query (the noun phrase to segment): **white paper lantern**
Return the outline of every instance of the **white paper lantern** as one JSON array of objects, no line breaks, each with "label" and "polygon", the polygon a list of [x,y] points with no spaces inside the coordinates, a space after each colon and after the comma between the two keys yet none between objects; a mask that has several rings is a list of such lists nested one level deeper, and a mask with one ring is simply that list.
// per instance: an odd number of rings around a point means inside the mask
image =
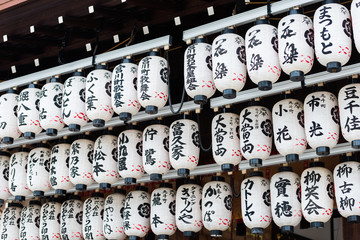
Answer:
[{"label": "white paper lantern", "polygon": [[163,175],[167,173],[170,169],[169,150],[169,127],[161,124],[154,124],[145,128],[143,132],[143,152],[142,156],[144,169],[150,176],[150,180],[161,180]]},{"label": "white paper lantern", "polygon": [[269,226],[272,220],[271,210],[270,203],[270,185],[269,180],[263,177],[263,173],[258,171],[254,171],[256,172],[251,172],[249,177],[242,181],[241,186],[241,211],[243,220],[246,227],[250,228],[252,234],[258,234],[260,235],[264,233],[264,229]]},{"label": "white paper lantern", "polygon": [[63,85],[58,77],[55,77],[50,80],[50,82],[44,85],[41,90],[39,106],[40,111],[39,115],[41,127],[46,130],[46,134],[49,136],[57,136],[58,131],[62,130],[65,124],[62,119],[62,111],[61,106],[62,108],[63,89]]},{"label": "white paper lantern", "polygon": [[222,171],[234,171],[234,166],[240,163],[242,156],[240,148],[239,127],[239,115],[237,114],[231,113],[224,109],[224,113],[217,114],[212,120],[212,155],[214,159],[217,164],[221,165]]},{"label": "white paper lantern", "polygon": [[193,236],[203,228],[202,215],[201,205],[202,197],[202,187],[198,185],[192,180],[188,180],[187,179],[188,183],[180,186],[177,190],[176,197],[176,225],[179,230],[184,233],[184,237],[189,237]]},{"label": "white paper lantern", "polygon": [[40,234],[39,230],[40,222],[40,218],[41,202],[37,200],[31,200],[28,206],[27,206],[22,209],[21,216],[20,224],[19,239],[22,240],[36,240],[40,239]]},{"label": "white paper lantern", "polygon": [[214,82],[216,87],[219,91],[223,93],[223,98],[231,99],[236,97],[236,93],[242,90],[245,84],[246,80],[246,65],[245,48],[244,39],[239,35],[235,34],[235,28],[228,28],[223,31],[221,35],[217,36],[214,40],[212,44],[213,75]]},{"label": "white paper lantern", "polygon": [[51,151],[47,144],[37,144],[39,146],[30,151],[29,156],[28,163],[28,167],[27,182],[29,189],[33,192],[34,196],[44,196],[44,192],[48,192],[51,188],[50,181],[50,172],[49,174],[50,167],[50,163]]},{"label": "white paper lantern", "polygon": [[351,17],[347,8],[339,3],[339,0],[324,0],[324,4],[317,9],[314,15],[313,22],[314,20],[314,41],[316,58],[322,65],[327,67],[327,72],[337,72],[341,71],[341,67],[347,63],[351,57],[352,47],[352,42],[351,35],[352,37]]},{"label": "white paper lantern", "polygon": [[335,95],[329,92],[325,91],[318,91],[309,94],[305,99],[304,104],[304,118],[306,135],[306,139],[310,147],[316,150],[317,155],[328,155],[331,148],[335,147],[338,142],[339,136],[339,112],[338,103],[337,99]]},{"label": "white paper lantern", "polygon": [[104,235],[107,239],[113,239],[122,240],[126,238],[123,225],[123,215],[125,203],[125,197],[126,193],[125,190],[120,189],[116,188],[113,194],[107,196],[105,200],[104,213],[103,229]]},{"label": "white paper lantern", "polygon": [[278,24],[279,60],[282,70],[288,75],[290,75],[290,80],[295,81],[304,81],[304,75],[308,73],[312,68],[314,60],[314,34],[312,20],[308,16],[304,15],[302,9],[291,9],[288,16],[282,18]]},{"label": "white paper lantern", "polygon": [[159,56],[159,52],[153,51],[148,56],[144,58],[139,62],[138,69],[137,93],[137,97],[141,106],[145,108],[145,112],[149,114],[156,114],[158,110],[165,106],[168,99],[168,75],[167,60]]},{"label": "white paper lantern", "polygon": [[19,239],[20,223],[21,213],[23,205],[19,203],[9,203],[7,207],[5,209],[2,216],[1,223],[0,234],[0,239],[3,240],[15,240]]},{"label": "white paper lantern", "polygon": [[86,82],[86,90],[85,94],[86,102],[86,114],[90,120],[92,120],[94,127],[104,127],[106,122],[112,118],[113,114],[113,109],[111,103],[111,78],[112,73],[108,70],[107,70],[105,65],[97,65],[93,71],[88,74]]},{"label": "white paper lantern", "polygon": [[200,153],[199,136],[198,124],[194,121],[189,119],[187,114],[184,114],[184,119],[177,120],[172,123],[170,127],[169,154],[171,166],[177,171],[178,176],[184,176],[186,177],[190,175],[190,171],[194,170],[197,167]]},{"label": "white paper lantern", "polygon": [[81,200],[80,196],[75,195],[71,195],[67,201],[63,202],[62,206],[61,207],[61,213],[60,228],[61,238],[64,240],[82,240],[83,238],[82,228],[83,212],[83,203]]},{"label": "white paper lantern", "polygon": [[114,110],[119,116],[120,120],[127,121],[131,120],[132,116],[136,114],[140,109],[141,106],[138,100],[137,91],[137,78],[138,66],[133,63],[132,59],[125,58],[120,65],[115,66],[112,75],[112,93],[111,91],[112,106]]},{"label": "white paper lantern", "polygon": [[360,0],[353,0],[351,6],[351,11],[352,25],[352,29],[354,41],[357,51],[360,52],[360,25],[359,21],[360,17]]},{"label": "white paper lantern", "polygon": [[202,197],[202,217],[203,223],[205,228],[210,231],[210,237],[222,237],[222,232],[227,230],[230,226],[232,221],[232,193],[231,186],[225,182],[225,177],[215,176],[211,178],[211,182],[206,183],[203,188]]},{"label": "white paper lantern", "polygon": [[15,195],[15,200],[22,201],[24,201],[26,196],[28,196],[32,193],[28,187],[27,181],[28,157],[30,150],[31,149],[24,148],[20,148],[13,154],[12,155],[10,159],[10,168],[9,173],[10,171],[9,180],[9,188],[10,192],[14,197]]},{"label": "white paper lantern", "polygon": [[212,70],[212,48],[210,44],[207,44],[204,38],[197,38],[194,44],[190,45],[186,50],[184,56],[184,83],[185,89],[188,95],[194,99],[195,104],[205,104],[209,98],[213,96],[216,91],[215,84],[213,79]]},{"label": "white paper lantern", "polygon": [[287,94],[285,94],[285,99],[281,100],[275,104],[272,110],[272,115],[274,136],[275,144],[276,148],[281,155],[285,156],[287,163],[298,161],[301,154],[306,150],[307,144],[305,131],[304,126],[304,116],[303,103]]},{"label": "white paper lantern", "polygon": [[151,195],[151,206],[150,213],[151,229],[154,234],[158,236],[158,239],[169,239],[169,236],[175,234],[177,228],[176,227],[175,209],[176,201],[176,191],[172,189],[172,183],[161,183],[158,188],[154,189]]},{"label": "white paper lantern", "polygon": [[18,127],[21,132],[24,133],[24,139],[34,139],[35,135],[39,134],[42,130],[40,123],[39,114],[40,91],[37,84],[30,84],[27,88],[21,91],[19,95],[19,99],[17,111],[17,117]]},{"label": "white paper lantern", "polygon": [[86,114],[85,95],[86,83],[86,79],[83,75],[83,72],[75,72],[72,77],[70,77],[65,81],[64,86],[63,92],[62,111],[62,118],[65,124],[66,124],[70,127],[68,129],[75,132],[80,131],[81,127],[85,125],[89,120]]},{"label": "white paper lantern", "polygon": [[129,236],[128,240],[136,240],[143,237],[147,234],[150,229],[150,196],[147,192],[147,187],[137,186],[134,191],[129,192],[126,197],[123,218],[123,224],[124,230],[126,235]]},{"label": "white paper lantern", "polygon": [[69,172],[70,150],[71,145],[67,143],[65,138],[62,142],[54,146],[51,151],[50,172],[50,183],[52,188],[55,189],[55,193],[62,195],[67,193],[65,192],[75,186],[70,182]]},{"label": "white paper lantern", "polygon": [[272,125],[271,112],[265,107],[259,106],[257,101],[250,103],[250,106],[242,110],[240,114],[240,142],[241,152],[244,157],[249,160],[249,164],[254,167],[262,165],[262,160],[267,159],[270,155],[272,148],[272,134],[273,136]]},{"label": "white paper lantern", "polygon": [[94,180],[92,172],[93,154],[94,146],[94,142],[86,138],[86,136],[82,136],[82,138],[76,140],[71,144],[70,153],[70,161],[69,168],[70,180],[75,186],[76,190],[86,190],[87,186],[93,184]]},{"label": "white paper lantern", "polygon": [[144,169],[142,159],[142,148],[143,150],[142,132],[135,129],[129,129],[120,133],[118,139],[118,168],[120,176],[124,179],[125,184],[131,184],[136,183],[136,180],[141,178],[144,173]]},{"label": "white paper lantern", "polygon": [[254,83],[258,85],[259,90],[266,91],[272,89],[272,83],[274,83],[279,79],[281,72],[281,67],[279,62],[278,53],[278,39],[277,35],[278,33],[277,28],[271,25],[267,19],[260,19],[255,22],[255,26],[251,27],[246,33],[245,38],[245,42],[247,61],[246,61],[248,73],[250,78]]},{"label": "white paper lantern", "polygon": [[299,224],[302,218],[301,200],[301,196],[300,179],[299,175],[293,172],[291,167],[280,167],[279,172],[273,175],[270,181],[271,203],[271,208],[273,220],[276,225],[281,228],[282,232],[294,232],[294,227]]},{"label": "white paper lantern", "polygon": [[104,197],[102,193],[96,192],[94,193],[93,193],[91,197],[85,200],[83,207],[83,235],[85,240],[105,240],[106,238],[104,237],[103,228],[104,201]]},{"label": "white paper lantern", "polygon": [[10,153],[2,151],[0,151],[0,206],[2,206],[4,204],[4,200],[7,200],[11,195],[9,189],[9,167],[10,157]]},{"label": "white paper lantern", "polygon": [[21,133],[18,127],[17,119],[18,97],[16,90],[10,89],[5,94],[1,95],[0,100],[0,109],[4,109],[5,110],[0,112],[0,120],[1,118],[0,127],[0,138],[2,139],[2,143],[7,144],[12,144],[15,138],[16,139],[20,137]]},{"label": "white paper lantern", "polygon": [[61,239],[60,228],[61,202],[60,204],[59,199],[52,199],[51,201],[46,203],[42,205],[41,209],[40,218],[40,239]]}]

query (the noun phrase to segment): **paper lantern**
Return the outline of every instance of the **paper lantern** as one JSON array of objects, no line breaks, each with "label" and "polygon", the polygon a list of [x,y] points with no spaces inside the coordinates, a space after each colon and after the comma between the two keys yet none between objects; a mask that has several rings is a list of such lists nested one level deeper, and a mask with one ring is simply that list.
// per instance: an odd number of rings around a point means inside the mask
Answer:
[{"label": "paper lantern", "polygon": [[300,179],[299,175],[293,172],[291,167],[280,167],[279,172],[273,175],[270,181],[271,203],[271,209],[273,220],[276,225],[281,228],[282,232],[294,232],[294,227],[298,225],[302,219]]},{"label": "paper lantern", "polygon": [[104,215],[103,228],[104,236],[108,239],[113,239],[122,240],[126,238],[124,231],[123,222],[123,215],[125,203],[125,197],[126,193],[125,190],[120,189],[116,188],[113,194],[107,196],[105,200],[104,211]]},{"label": "paper lantern", "polygon": [[150,176],[150,180],[161,180],[163,175],[167,173],[170,169],[169,150],[169,127],[161,124],[154,124],[145,128],[143,132],[143,152],[142,156],[144,169]]},{"label": "paper lantern", "polygon": [[126,235],[129,236],[128,240],[136,240],[143,237],[147,234],[150,229],[150,196],[147,191],[148,189],[142,186],[137,186],[134,191],[129,192],[126,197],[124,210],[123,217],[123,224],[124,230]]},{"label": "paper lantern", "polygon": [[19,239],[20,223],[21,213],[23,205],[19,203],[10,202],[8,205],[5,209],[2,216],[1,220],[0,237],[1,240],[15,240]]},{"label": "paper lantern", "polygon": [[314,60],[314,33],[312,21],[308,16],[304,15],[302,9],[291,9],[288,16],[282,18],[278,25],[279,59],[280,65],[283,71],[288,75],[290,75],[290,80],[295,81],[304,81],[304,75],[308,73],[312,68]]},{"label": "paper lantern", "polygon": [[119,177],[118,168],[117,143],[117,137],[109,132],[97,138],[94,147],[94,151],[93,166],[92,171],[94,180],[100,184],[100,188],[105,188],[103,189],[111,188],[111,184],[116,183]]},{"label": "paper lantern", "polygon": [[62,109],[62,118],[64,123],[68,125],[68,130],[77,132],[88,122],[88,118],[86,114],[85,95],[86,83],[86,79],[81,71],[78,71],[73,74],[73,76],[67,79],[64,84],[63,94]]},{"label": "paper lantern", "polygon": [[116,66],[115,67],[112,74],[112,93],[111,91],[112,106],[114,110],[119,116],[120,120],[127,121],[131,120],[132,116],[136,114],[139,111],[141,106],[138,100],[137,93],[137,78],[138,66],[134,63],[132,59],[125,58],[122,63]]},{"label": "paper lantern", "polygon": [[137,97],[139,102],[141,106],[145,108],[145,112],[149,114],[156,114],[158,110],[165,106],[168,99],[168,73],[167,60],[159,56],[159,53],[156,51],[152,51],[148,56],[142,59],[139,63],[138,71],[137,92]]},{"label": "paper lantern", "polygon": [[177,120],[172,123],[170,127],[169,154],[170,158],[170,162],[172,166],[177,172],[178,176],[189,176],[191,170],[193,170],[197,167],[199,159],[200,152],[199,141],[199,133],[198,126],[197,122],[191,120],[187,114],[184,114],[184,119]]},{"label": "paper lantern", "polygon": [[212,120],[212,155],[214,159],[217,164],[221,165],[222,171],[234,171],[234,166],[240,163],[242,156],[240,148],[239,129],[239,115],[225,111],[229,111],[224,108],[224,113],[220,113],[215,116]]},{"label": "paper lantern", "polygon": [[41,90],[40,97],[39,107],[40,111],[39,115],[41,127],[46,130],[46,135],[51,136],[57,136],[58,131],[62,130],[65,124],[62,119],[62,111],[61,106],[62,108],[63,89],[63,85],[58,77],[52,77],[50,82],[44,85]]},{"label": "paper lantern", "polygon": [[70,151],[71,145],[66,142],[66,139],[62,139],[60,143],[54,146],[51,151],[50,172],[50,183],[52,188],[55,189],[55,193],[61,195],[67,194],[65,192],[75,186],[70,181],[69,171]]},{"label": "paper lantern", "polygon": [[20,240],[33,240],[40,239],[40,231],[39,233],[40,220],[41,202],[37,200],[30,200],[29,205],[23,208],[21,214],[20,226],[19,237]]},{"label": "paper lantern", "polygon": [[275,144],[276,148],[281,155],[285,156],[287,162],[294,162],[299,160],[299,156],[306,150],[307,144],[305,131],[304,126],[304,116],[303,103],[298,100],[293,98],[290,94],[285,94],[284,97],[286,99],[281,100],[275,104],[272,110],[272,115],[274,136]]},{"label": "paper lantern", "polygon": [[205,104],[207,101],[216,91],[212,73],[212,49],[211,45],[206,43],[205,39],[202,37],[200,37],[195,40],[195,43],[189,46],[186,50],[184,56],[184,84],[186,92],[193,99],[196,104]]},{"label": "paper lantern", "polygon": [[28,196],[32,193],[28,187],[27,181],[28,157],[30,150],[31,149],[24,148],[20,148],[13,154],[12,155],[10,159],[10,163],[9,167],[10,167],[9,173],[10,171],[9,180],[9,188],[10,192],[14,197],[15,195],[15,200],[22,201],[24,201],[26,196]]},{"label": "paper lantern", "polygon": [[272,83],[274,83],[279,79],[281,72],[281,67],[279,62],[278,53],[278,33],[277,28],[271,25],[267,19],[259,19],[255,22],[255,26],[251,27],[246,33],[245,38],[245,43],[247,60],[246,62],[247,66],[248,74],[250,78],[254,83],[258,85],[259,90],[266,91],[272,89]]},{"label": "paper lantern", "polygon": [[314,24],[314,41],[316,58],[322,65],[327,67],[327,72],[337,72],[341,71],[341,67],[347,63],[351,57],[352,45],[352,38],[351,17],[347,8],[339,3],[339,0],[324,0],[322,5],[316,11],[313,18]]},{"label": "paper lantern", "polygon": [[19,130],[17,122],[17,118],[18,98],[19,98],[15,89],[9,89],[6,94],[1,95],[0,100],[0,109],[3,109],[7,111],[1,111],[0,113],[0,117],[2,121],[1,123],[0,121],[0,138],[2,139],[2,143],[7,144],[12,144],[15,138],[16,140],[21,134],[20,130]]},{"label": "paper lantern", "polygon": [[340,164],[335,167],[333,172],[336,201],[338,208],[339,213],[346,218],[349,223],[355,223],[360,222],[360,194],[359,190],[360,180],[360,163],[351,156],[344,156]]},{"label": "paper lantern", "polygon": [[272,148],[272,134],[273,136],[272,125],[271,112],[265,107],[259,105],[259,102],[255,101],[250,103],[248,107],[242,110],[240,114],[240,142],[241,152],[244,157],[249,160],[249,164],[254,167],[262,165],[262,160],[267,159],[270,155]]},{"label": "paper lantern", "polygon": [[94,127],[104,127],[106,122],[112,118],[113,114],[113,109],[111,103],[111,78],[112,73],[107,69],[105,65],[97,65],[94,70],[89,73],[87,77],[86,84],[86,90],[85,94],[86,104],[86,114],[90,120],[92,120]]},{"label": "paper lantern", "polygon": [[223,30],[222,34],[215,38],[212,44],[212,57],[214,69],[213,70],[213,77],[215,85],[218,90],[223,93],[223,97],[229,99],[235,98],[237,93],[242,90],[245,84],[246,80],[246,66],[245,47],[244,40],[241,36],[236,34],[234,28],[228,28]]},{"label": "paper lantern", "polygon": [[357,51],[360,52],[360,27],[359,23],[360,15],[360,0],[353,0],[351,6],[351,11],[352,25],[352,29],[354,41]]},{"label": "paper lantern", "polygon": [[151,206],[150,213],[151,229],[154,234],[158,236],[158,239],[169,239],[169,236],[175,234],[176,230],[175,210],[176,200],[176,191],[172,189],[172,183],[161,183],[158,188],[154,189],[151,195]]},{"label": "paper lantern", "polygon": [[94,180],[92,172],[93,154],[94,146],[94,142],[88,139],[86,140],[87,136],[81,136],[80,139],[75,140],[71,145],[70,154],[70,161],[69,168],[70,180],[75,186],[76,190],[86,190],[87,186],[93,184]]},{"label": "paper lantern", "polygon": [[332,174],[328,169],[324,168],[324,162],[310,162],[310,167],[303,171],[301,175],[301,197],[302,201],[301,205],[304,218],[310,223],[312,228],[320,228],[324,227],[324,223],[330,220],[333,212],[333,207],[334,189],[333,178]]},{"label": "paper lantern", "polygon": [[33,192],[34,196],[44,196],[44,192],[48,192],[51,188],[50,183],[50,174],[49,172],[50,168],[50,164],[51,150],[49,149],[49,145],[40,143],[37,147],[31,150],[29,154],[27,179],[28,188]]},{"label": "paper lantern", "polygon": [[83,212],[83,203],[81,200],[80,196],[74,195],[70,195],[68,200],[64,201],[61,207],[61,213],[60,226],[61,238],[64,240],[82,240],[83,238],[82,228]]},{"label": "paper lantern", "polygon": [[11,195],[9,189],[9,167],[10,157],[10,153],[2,151],[0,151],[0,205],[1,207],[4,203],[4,201],[8,199]]},{"label": "paper lantern", "polygon": [[304,105],[304,118],[306,135],[306,139],[311,148],[316,149],[316,155],[327,155],[330,153],[330,149],[337,145],[339,134],[339,112],[338,103],[337,99],[335,95],[329,92],[320,90],[316,92],[311,93],[305,98]]},{"label": "paper lantern", "polygon": [[201,204],[202,198],[202,187],[196,184],[195,181],[190,179],[191,180],[187,180],[187,184],[182,185],[177,189],[176,198],[176,225],[179,230],[183,233],[184,237],[189,237],[193,236],[203,228]]},{"label": "paper lantern", "polygon": [[40,218],[40,239],[61,239],[60,229],[60,225],[61,205],[60,200],[55,198],[56,199],[50,199],[50,202],[48,202],[42,205],[41,209]]},{"label": "paper lantern", "polygon": [[142,150],[143,146],[142,135],[143,135],[141,131],[134,129],[127,129],[119,134],[118,141],[118,168],[120,176],[124,179],[125,184],[132,184],[137,182],[135,181],[143,176],[144,172],[143,164],[142,159]]},{"label": "paper lantern", "polygon": [[20,92],[18,105],[17,112],[17,121],[19,130],[24,134],[24,139],[34,139],[35,135],[39,134],[42,130],[40,123],[39,114],[39,106],[40,96],[41,92],[37,84],[31,84],[26,88]]},{"label": "paper lantern", "polygon": [[205,228],[210,231],[210,237],[222,237],[222,232],[227,230],[230,226],[232,221],[232,193],[231,186],[226,182],[224,177],[217,176],[213,176],[210,182],[206,183],[203,188],[202,197],[202,217],[203,223]]},{"label": "paper lantern", "polygon": [[104,203],[104,196],[102,193],[96,192],[94,193],[93,193],[91,197],[85,200],[83,207],[83,231],[84,239],[87,240],[105,240],[106,238],[104,237],[103,230],[103,225]]},{"label": "paper lantern", "polygon": [[241,211],[243,220],[246,227],[251,229],[251,233],[260,235],[264,233],[264,229],[270,225],[272,219],[270,203],[270,187],[269,180],[263,177],[263,172],[255,171],[251,172],[249,177],[242,181],[241,186]]}]

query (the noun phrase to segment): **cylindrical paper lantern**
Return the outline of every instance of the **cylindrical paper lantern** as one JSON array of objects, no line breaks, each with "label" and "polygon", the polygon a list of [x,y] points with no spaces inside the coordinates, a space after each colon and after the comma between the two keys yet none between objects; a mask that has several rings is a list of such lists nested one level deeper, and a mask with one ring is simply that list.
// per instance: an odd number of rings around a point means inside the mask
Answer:
[{"label": "cylindrical paper lantern", "polygon": [[245,38],[245,42],[247,61],[246,61],[248,73],[250,78],[254,83],[258,85],[259,90],[266,91],[272,89],[272,83],[274,83],[279,79],[281,72],[281,67],[279,62],[278,53],[278,33],[277,28],[271,25],[267,19],[259,19],[255,22],[255,26],[251,27],[246,33]]},{"label": "cylindrical paper lantern", "polygon": [[360,17],[360,0],[353,0],[351,6],[351,11],[352,25],[352,29],[354,41],[357,51],[360,52],[360,21],[359,23]]},{"label": "cylindrical paper lantern", "polygon": [[46,130],[46,134],[49,136],[56,136],[58,132],[64,127],[64,123],[62,119],[62,111],[61,106],[62,108],[63,89],[63,85],[58,77],[53,77],[55,78],[51,78],[50,82],[44,85],[41,90],[39,106],[40,111],[39,116],[40,120],[40,124],[43,129]]},{"label": "cylindrical paper lantern", "polygon": [[140,109],[141,106],[138,100],[137,91],[137,78],[138,66],[134,63],[132,59],[127,58],[122,61],[123,62],[115,67],[112,74],[112,93],[111,91],[112,106],[114,110],[119,116],[120,120],[127,121],[131,120],[132,116],[136,114]]},{"label": "cylindrical paper lantern", "polygon": [[144,169],[150,176],[150,180],[162,180],[162,175],[167,173],[170,169],[169,150],[169,127],[161,124],[154,124],[145,128],[143,132],[143,152],[142,156]]},{"label": "cylindrical paper lantern", "polygon": [[304,15],[302,9],[291,9],[288,16],[282,18],[278,25],[279,56],[279,60],[282,70],[288,75],[290,75],[290,80],[295,81],[301,81],[305,79],[304,75],[308,73],[312,68],[314,59],[314,34],[312,20],[308,16]]},{"label": "cylindrical paper lantern", "polygon": [[27,182],[29,189],[33,192],[34,196],[43,196],[45,191],[46,192],[51,189],[50,182],[50,172],[49,174],[50,166],[50,162],[51,150],[49,149],[49,145],[41,143],[38,146],[30,151],[29,156],[28,165]]},{"label": "cylindrical paper lantern", "polygon": [[137,92],[137,97],[140,104],[145,108],[145,112],[149,114],[156,114],[158,110],[164,107],[168,99],[168,75],[167,60],[159,56],[159,53],[156,51],[152,51],[148,56],[144,58],[139,62],[138,71]]},{"label": "cylindrical paper lantern", "polygon": [[186,50],[184,56],[184,83],[185,89],[188,95],[194,99],[195,104],[205,104],[207,101],[216,91],[212,73],[212,49],[211,45],[206,43],[205,39],[202,37],[200,37],[195,40],[195,43],[189,46]]},{"label": "cylindrical paper lantern", "polygon": [[242,181],[241,186],[241,210],[243,218],[244,223],[247,227],[251,229],[252,234],[264,234],[264,229],[270,225],[272,219],[270,203],[270,187],[269,180],[263,177],[263,172],[255,171],[251,172],[249,177]]},{"label": "cylindrical paper lantern", "polygon": [[272,110],[272,118],[275,144],[276,148],[281,155],[285,156],[287,162],[294,162],[299,160],[299,156],[306,150],[307,144],[305,131],[304,126],[304,116],[303,103],[298,100],[293,98],[290,94],[285,94],[284,97],[286,99],[281,100],[275,104]]},{"label": "cylindrical paper lantern", "polygon": [[294,232],[294,227],[299,224],[302,218],[300,178],[299,175],[293,172],[291,167],[280,167],[279,172],[273,175],[270,181],[271,203],[271,208],[273,220],[277,226],[281,228],[282,232]]},{"label": "cylindrical paper lantern", "polygon": [[203,223],[205,228],[210,231],[210,237],[222,237],[222,232],[227,230],[230,226],[232,221],[232,193],[231,186],[227,183],[225,181],[224,177],[216,176],[211,177],[211,182],[206,183],[203,188],[202,197],[202,217]]},{"label": "cylindrical paper lantern", "polygon": [[0,234],[0,239],[3,240],[15,240],[19,239],[20,225],[21,213],[23,205],[19,203],[15,203],[13,202],[8,204],[3,213],[1,220]]},{"label": "cylindrical paper lantern", "polygon": [[176,170],[178,175],[186,177],[190,175],[190,171],[195,169],[198,164],[200,152],[199,141],[199,136],[198,123],[190,119],[188,120],[189,116],[186,112],[184,115],[184,119],[177,120],[172,123],[170,127],[169,153],[171,166]]},{"label": "cylindrical paper lantern", "polygon": [[19,95],[19,99],[17,111],[17,117],[18,127],[21,132],[24,133],[24,139],[34,139],[36,134],[38,134],[43,130],[40,124],[39,113],[40,90],[38,84],[30,84],[27,88],[21,91]]},{"label": "cylindrical paper lantern", "polygon": [[105,65],[97,65],[94,70],[89,73],[87,77],[86,84],[86,90],[85,94],[86,102],[86,114],[90,120],[92,120],[94,127],[104,127],[105,123],[112,118],[113,114],[113,109],[111,103],[111,78],[112,73],[107,69]]},{"label": "cylindrical paper lantern", "polygon": [[65,124],[66,124],[70,127],[68,129],[75,132],[80,131],[81,127],[85,125],[88,122],[88,118],[86,114],[85,95],[86,83],[86,79],[81,71],[78,71],[73,74],[73,76],[67,79],[64,84],[63,94],[62,109],[62,118]]},{"label": "cylindrical paper lantern", "polygon": [[60,228],[61,236],[63,240],[82,240],[83,238],[82,228],[83,212],[83,202],[81,201],[81,197],[76,195],[71,195],[68,200],[67,200],[62,204],[61,209],[61,213]]},{"label": "cylindrical paper lantern", "polygon": [[107,239],[113,239],[122,240],[126,238],[123,225],[123,215],[125,203],[125,197],[126,193],[125,190],[120,189],[116,188],[113,194],[107,196],[105,200],[104,213],[103,229],[104,235]]},{"label": "cylindrical paper lantern", "polygon": [[0,205],[1,207],[4,203],[4,201],[8,199],[11,195],[9,189],[9,171],[10,153],[8,152],[0,151]]},{"label": "cylindrical paper lantern", "polygon": [[271,113],[266,107],[260,106],[257,101],[254,101],[249,104],[249,106],[241,111],[240,116],[240,142],[241,152],[244,157],[249,160],[249,164],[254,167],[262,165],[262,160],[267,159],[270,155],[272,148],[272,137],[273,133],[272,128],[272,122]]},{"label": "cylindrical paper lantern", "polygon": [[96,192],[94,193],[93,193],[91,197],[85,200],[83,207],[83,235],[85,240],[105,240],[105,238],[103,232],[103,225],[104,203],[104,196],[102,193]]},{"label": "cylindrical paper lantern", "polygon": [[304,105],[304,118],[306,135],[306,139],[311,148],[316,149],[317,155],[327,155],[330,153],[330,149],[334,147],[337,143],[339,138],[339,112],[338,103],[337,99],[335,95],[329,92],[320,90],[316,92],[311,93],[305,98]]},{"label": "cylindrical paper lantern", "polygon": [[3,143],[6,144],[12,144],[14,140],[18,138],[21,134],[21,133],[18,127],[17,118],[17,111],[19,98],[16,90],[12,89],[9,89],[5,94],[1,95],[0,100],[0,109],[4,109],[0,113],[0,117],[2,121],[1,123],[0,121],[0,139],[1,137]]},{"label": "cylindrical paper lantern", "polygon": [[125,184],[131,184],[136,183],[136,180],[142,177],[144,173],[142,158],[142,150],[143,146],[142,135],[143,135],[141,131],[134,129],[127,129],[119,134],[118,141],[118,168],[120,176],[124,178]]},{"label": "cylindrical paper lantern", "polygon": [[202,187],[196,184],[195,181],[190,179],[187,184],[182,185],[177,189],[176,198],[176,225],[179,230],[184,233],[184,237],[189,237],[193,236],[203,228],[202,215],[201,205],[202,197]]},{"label": "cylindrical paper lantern", "polygon": [[218,90],[223,93],[223,97],[229,99],[235,98],[237,93],[244,87],[246,80],[246,66],[245,47],[244,40],[241,36],[236,34],[234,28],[228,28],[223,31],[221,35],[217,36],[214,40],[212,44],[212,50],[213,72],[213,77],[215,85]]},{"label": "cylindrical paper lantern", "polygon": [[40,238],[40,233],[39,229],[40,223],[40,218],[41,202],[37,200],[30,200],[29,205],[23,208],[21,214],[19,237],[20,240],[39,240]]},{"label": "cylindrical paper lantern", "polygon": [[337,72],[341,71],[341,67],[347,63],[351,57],[352,43],[351,35],[352,37],[351,17],[347,8],[339,3],[339,0],[324,0],[324,4],[317,9],[314,15],[313,22],[314,20],[314,41],[316,58],[322,65],[327,67],[327,72]]},{"label": "cylindrical paper lantern", "polygon": [[176,191],[172,189],[172,183],[161,183],[158,188],[154,189],[151,195],[151,207],[150,212],[151,230],[157,235],[159,240],[162,239],[169,239],[169,236],[173,235],[176,231],[175,209],[176,201]]},{"label": "cylindrical paper lantern", "polygon": [[333,204],[334,192],[333,175],[328,169],[324,168],[324,162],[310,162],[310,167],[303,171],[301,175],[301,201],[302,211],[305,219],[310,223],[312,228],[320,228],[324,227],[324,223],[328,221],[331,217],[333,212]]},{"label": "cylindrical paper lantern", "polygon": [[52,199],[48,202],[42,205],[41,209],[40,218],[40,239],[61,239],[60,228],[61,203],[60,203],[59,199],[54,198],[56,199]]},{"label": "cylindrical paper lantern", "polygon": [[147,191],[148,189],[142,186],[137,186],[134,191],[129,192],[126,197],[124,210],[123,217],[123,224],[124,230],[126,235],[129,236],[129,240],[136,240],[143,237],[147,234],[150,229],[150,196]]}]

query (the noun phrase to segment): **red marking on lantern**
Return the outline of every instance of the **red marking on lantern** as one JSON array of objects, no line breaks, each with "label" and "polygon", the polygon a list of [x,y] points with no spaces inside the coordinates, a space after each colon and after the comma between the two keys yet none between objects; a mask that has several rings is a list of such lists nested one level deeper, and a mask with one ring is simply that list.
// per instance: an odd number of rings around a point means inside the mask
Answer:
[{"label": "red marking on lantern", "polygon": [[203,87],[212,88],[214,90],[215,90],[214,83],[212,81],[208,81],[202,80],[203,84],[201,87],[205,88]]},{"label": "red marking on lantern", "polygon": [[236,150],[232,149],[232,153],[233,151],[232,156],[241,156],[241,151],[240,150]]}]

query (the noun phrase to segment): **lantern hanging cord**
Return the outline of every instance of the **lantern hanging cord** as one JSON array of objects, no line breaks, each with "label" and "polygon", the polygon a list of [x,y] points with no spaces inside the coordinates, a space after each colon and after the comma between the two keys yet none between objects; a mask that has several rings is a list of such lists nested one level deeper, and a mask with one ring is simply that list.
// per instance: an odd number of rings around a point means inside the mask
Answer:
[{"label": "lantern hanging cord", "polygon": [[98,29],[96,29],[96,40],[94,49],[92,57],[92,65],[95,66],[96,64],[96,53],[98,48],[99,42],[99,36],[100,30]]},{"label": "lantern hanging cord", "polygon": [[[234,178],[232,174],[230,177],[230,184],[233,194],[233,195],[235,198],[239,198],[241,194],[241,191],[238,192],[240,193],[236,193],[235,188],[234,182]],[[245,177],[245,173],[242,178],[242,181],[244,181]]]},{"label": "lantern hanging cord", "polygon": [[200,148],[203,152],[207,152],[211,150],[212,148],[212,143],[209,144],[211,145],[207,148],[204,147],[202,142],[201,133],[200,117],[200,113],[196,113],[197,120],[199,133],[199,142]]},{"label": "lantern hanging cord", "polygon": [[271,10],[271,4],[270,0],[267,0],[267,17],[272,17],[273,16]]}]

